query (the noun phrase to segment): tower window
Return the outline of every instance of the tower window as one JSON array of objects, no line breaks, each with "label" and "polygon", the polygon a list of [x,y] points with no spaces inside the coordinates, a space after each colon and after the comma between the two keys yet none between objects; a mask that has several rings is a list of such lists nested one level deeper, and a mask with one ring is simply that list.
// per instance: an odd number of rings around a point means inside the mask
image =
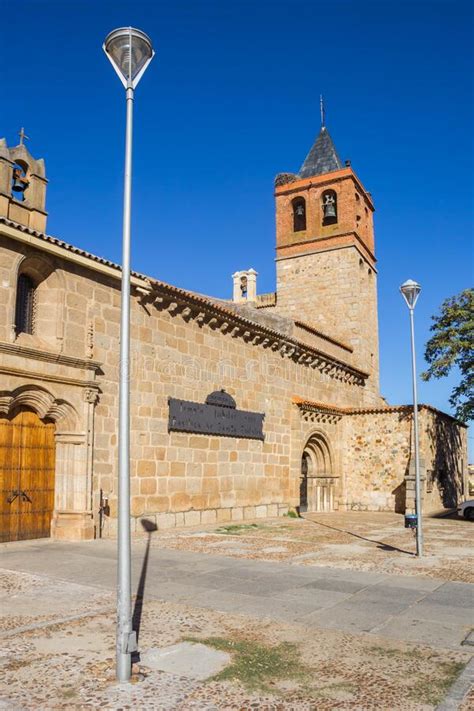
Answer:
[{"label": "tower window", "polygon": [[295,232],[302,231],[306,230],[306,204],[305,199],[301,197],[297,197],[292,201],[293,211],[293,231]]},{"label": "tower window", "polygon": [[323,217],[322,222],[323,226],[334,224],[338,222],[337,209],[337,193],[333,190],[328,190],[322,193],[322,211]]},{"label": "tower window", "polygon": [[33,334],[34,330],[35,304],[35,285],[32,279],[27,274],[20,274],[18,278],[17,289],[15,322],[16,334],[23,333]]}]

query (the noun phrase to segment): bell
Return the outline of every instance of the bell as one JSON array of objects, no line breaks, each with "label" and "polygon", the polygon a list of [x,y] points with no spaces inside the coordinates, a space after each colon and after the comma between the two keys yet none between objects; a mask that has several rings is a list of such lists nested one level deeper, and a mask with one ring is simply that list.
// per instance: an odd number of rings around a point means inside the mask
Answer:
[{"label": "bell", "polygon": [[13,179],[12,190],[16,192],[24,192],[28,184],[28,180],[21,174],[20,170],[15,169],[13,173]]},{"label": "bell", "polygon": [[304,208],[301,204],[297,206],[295,212],[296,216],[301,217],[305,216],[304,215]]},{"label": "bell", "polygon": [[325,218],[332,218],[336,217],[336,212],[334,202],[331,202],[324,205],[324,214]]},{"label": "bell", "polygon": [[335,198],[330,194],[325,196],[324,205],[323,203],[324,219],[332,218],[336,218],[336,213]]},{"label": "bell", "polygon": [[16,192],[24,192],[26,188],[26,184],[22,180],[17,177],[15,177],[15,178],[12,185],[12,190]]}]

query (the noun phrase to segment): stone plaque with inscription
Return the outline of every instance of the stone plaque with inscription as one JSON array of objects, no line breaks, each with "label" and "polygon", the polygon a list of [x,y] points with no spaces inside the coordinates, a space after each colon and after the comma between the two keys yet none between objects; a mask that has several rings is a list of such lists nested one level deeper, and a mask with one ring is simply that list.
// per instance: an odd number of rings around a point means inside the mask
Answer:
[{"label": "stone plaque with inscription", "polygon": [[205,403],[200,403],[172,398],[168,398],[169,408],[169,419],[168,430],[192,433],[264,440],[263,426],[264,414],[237,409],[235,400],[227,393],[222,390],[211,393],[206,399]]}]

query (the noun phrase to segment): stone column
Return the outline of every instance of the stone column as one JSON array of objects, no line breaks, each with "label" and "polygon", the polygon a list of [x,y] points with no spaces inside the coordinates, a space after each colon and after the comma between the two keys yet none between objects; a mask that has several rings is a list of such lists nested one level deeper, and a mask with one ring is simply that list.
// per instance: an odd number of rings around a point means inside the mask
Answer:
[{"label": "stone column", "polygon": [[241,302],[245,300],[241,289],[241,279],[244,274],[245,273],[241,271],[237,271],[232,275],[233,281],[233,302]]},{"label": "stone column", "polygon": [[85,390],[84,398],[85,402],[85,417],[87,429],[85,433],[57,432],[56,438],[55,506],[51,528],[51,534],[53,538],[63,540],[84,540],[93,539],[95,535],[92,504],[93,432],[93,417],[94,407],[97,400],[97,390]]},{"label": "stone column", "polygon": [[257,277],[257,273],[254,269],[250,269],[246,272],[247,280],[247,301],[251,302],[255,302],[257,298],[257,283],[256,279]]}]

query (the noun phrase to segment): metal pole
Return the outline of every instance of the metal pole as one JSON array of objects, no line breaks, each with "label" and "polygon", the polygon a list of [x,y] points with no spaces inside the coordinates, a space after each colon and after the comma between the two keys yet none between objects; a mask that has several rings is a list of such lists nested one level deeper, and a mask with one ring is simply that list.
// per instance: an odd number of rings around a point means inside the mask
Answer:
[{"label": "metal pole", "polygon": [[413,398],[414,439],[415,467],[415,496],[417,520],[416,537],[416,553],[418,557],[422,557],[423,553],[422,514],[421,487],[420,477],[419,456],[419,441],[418,418],[417,384],[416,367],[415,341],[414,324],[414,308],[409,308],[410,314],[411,338],[412,368]]},{"label": "metal pole", "polygon": [[131,604],[131,551],[130,528],[130,456],[129,365],[130,343],[130,241],[131,195],[132,142],[134,90],[130,85],[126,90],[126,135],[123,218],[122,273],[120,348],[119,419],[119,464],[118,487],[118,536],[117,599],[116,677],[121,682],[129,681],[131,674],[131,653],[133,648]]}]

